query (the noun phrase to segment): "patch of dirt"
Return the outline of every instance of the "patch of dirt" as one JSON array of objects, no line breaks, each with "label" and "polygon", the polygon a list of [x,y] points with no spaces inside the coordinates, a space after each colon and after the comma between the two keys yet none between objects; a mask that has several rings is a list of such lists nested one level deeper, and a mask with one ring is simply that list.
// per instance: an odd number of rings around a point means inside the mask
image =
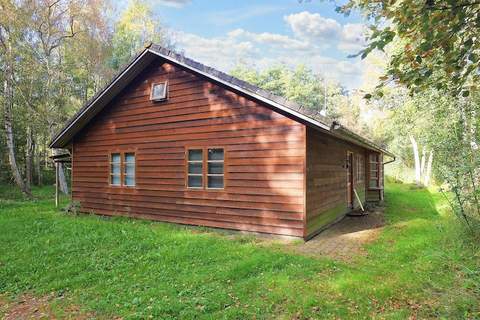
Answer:
[{"label": "patch of dirt", "polygon": [[335,259],[348,261],[357,256],[367,254],[364,245],[377,239],[385,223],[383,211],[383,208],[377,207],[368,213],[368,215],[358,216],[348,216],[305,243],[296,246],[292,246],[292,250],[297,253],[303,254],[316,257],[325,256]]},{"label": "patch of dirt", "polygon": [[78,306],[68,306],[59,313],[53,305],[55,301],[56,297],[52,295],[47,295],[39,298],[29,294],[24,294],[14,301],[10,301],[3,297],[0,297],[0,315],[3,320],[34,319],[77,319],[81,320],[90,319],[94,319],[94,314],[82,312]]}]

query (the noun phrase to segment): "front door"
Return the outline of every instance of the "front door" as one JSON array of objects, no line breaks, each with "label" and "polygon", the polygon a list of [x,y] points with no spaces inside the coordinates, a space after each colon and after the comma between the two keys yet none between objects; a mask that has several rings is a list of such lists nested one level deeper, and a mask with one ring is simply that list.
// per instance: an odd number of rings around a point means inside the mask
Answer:
[{"label": "front door", "polygon": [[349,151],[347,151],[347,169],[346,167],[347,173],[347,205],[349,208],[353,208],[353,186],[354,188],[353,182],[353,178],[354,174],[353,170],[354,166],[354,160],[353,153]]}]

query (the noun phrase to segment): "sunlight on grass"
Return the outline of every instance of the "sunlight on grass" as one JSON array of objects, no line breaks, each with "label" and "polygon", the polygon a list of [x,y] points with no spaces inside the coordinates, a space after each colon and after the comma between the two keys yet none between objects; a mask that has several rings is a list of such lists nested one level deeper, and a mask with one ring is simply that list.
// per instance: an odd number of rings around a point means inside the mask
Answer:
[{"label": "sunlight on grass", "polygon": [[390,184],[386,191],[386,225],[377,241],[367,246],[368,256],[355,258],[352,263],[338,262],[321,257],[315,259],[287,253],[276,247],[261,247],[251,235],[232,240],[218,233],[168,224],[122,218],[111,219],[88,215],[70,216],[53,209],[52,188],[36,189],[37,200],[29,202],[16,192],[1,193],[0,206],[0,293],[12,297],[27,292],[40,296],[53,292],[69,303],[79,305],[101,317],[121,316],[125,318],[263,318],[352,318],[404,318],[409,316],[458,318],[478,316],[478,300],[480,296],[478,248],[463,239],[462,227],[451,217],[441,195],[432,190],[415,189],[408,185]]}]

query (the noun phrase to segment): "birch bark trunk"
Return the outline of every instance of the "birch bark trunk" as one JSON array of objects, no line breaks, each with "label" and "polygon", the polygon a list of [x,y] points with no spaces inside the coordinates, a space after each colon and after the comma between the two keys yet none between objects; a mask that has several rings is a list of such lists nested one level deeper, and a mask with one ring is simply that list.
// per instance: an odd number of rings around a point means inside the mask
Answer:
[{"label": "birch bark trunk", "polygon": [[13,71],[11,51],[11,47],[7,46],[7,52],[4,85],[4,128],[5,130],[8,155],[11,171],[15,182],[22,192],[30,198],[31,194],[30,190],[24,182],[17,164],[15,150],[13,123]]},{"label": "birch bark trunk", "polygon": [[35,157],[34,163],[36,174],[36,179],[37,185],[41,186],[43,182],[43,178],[42,174],[41,165],[42,154],[40,149],[40,145],[38,142],[35,146],[34,151]]},{"label": "birch bark trunk", "polygon": [[417,184],[420,185],[421,185],[421,172],[419,155],[417,142],[416,142],[415,138],[411,135],[410,136],[410,140],[412,145],[414,157],[415,167],[415,179]]},{"label": "birch bark trunk", "polygon": [[431,150],[429,154],[426,170],[424,178],[424,185],[427,186],[429,185],[431,177],[432,166],[433,160],[433,150]]},{"label": "birch bark trunk", "polygon": [[25,155],[25,182],[27,189],[31,189],[33,173],[33,148],[34,148],[33,135],[32,130],[30,126],[27,126],[27,131],[26,133],[27,137]]}]

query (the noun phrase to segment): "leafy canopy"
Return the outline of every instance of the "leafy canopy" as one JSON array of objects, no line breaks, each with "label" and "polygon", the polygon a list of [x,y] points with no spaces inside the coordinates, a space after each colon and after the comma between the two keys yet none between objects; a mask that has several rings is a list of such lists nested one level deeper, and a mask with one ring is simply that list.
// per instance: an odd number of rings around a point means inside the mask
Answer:
[{"label": "leafy canopy", "polygon": [[383,51],[388,44],[397,43],[380,86],[392,81],[405,85],[412,93],[419,92],[432,87],[441,90],[447,90],[455,95],[461,94],[466,96],[477,87],[480,79],[479,67],[480,43],[478,39],[480,35],[480,1],[470,0],[352,0],[338,10],[347,14],[354,9],[359,9],[365,13],[371,23],[371,32],[369,36],[369,44],[360,54],[363,58],[376,49]]}]

